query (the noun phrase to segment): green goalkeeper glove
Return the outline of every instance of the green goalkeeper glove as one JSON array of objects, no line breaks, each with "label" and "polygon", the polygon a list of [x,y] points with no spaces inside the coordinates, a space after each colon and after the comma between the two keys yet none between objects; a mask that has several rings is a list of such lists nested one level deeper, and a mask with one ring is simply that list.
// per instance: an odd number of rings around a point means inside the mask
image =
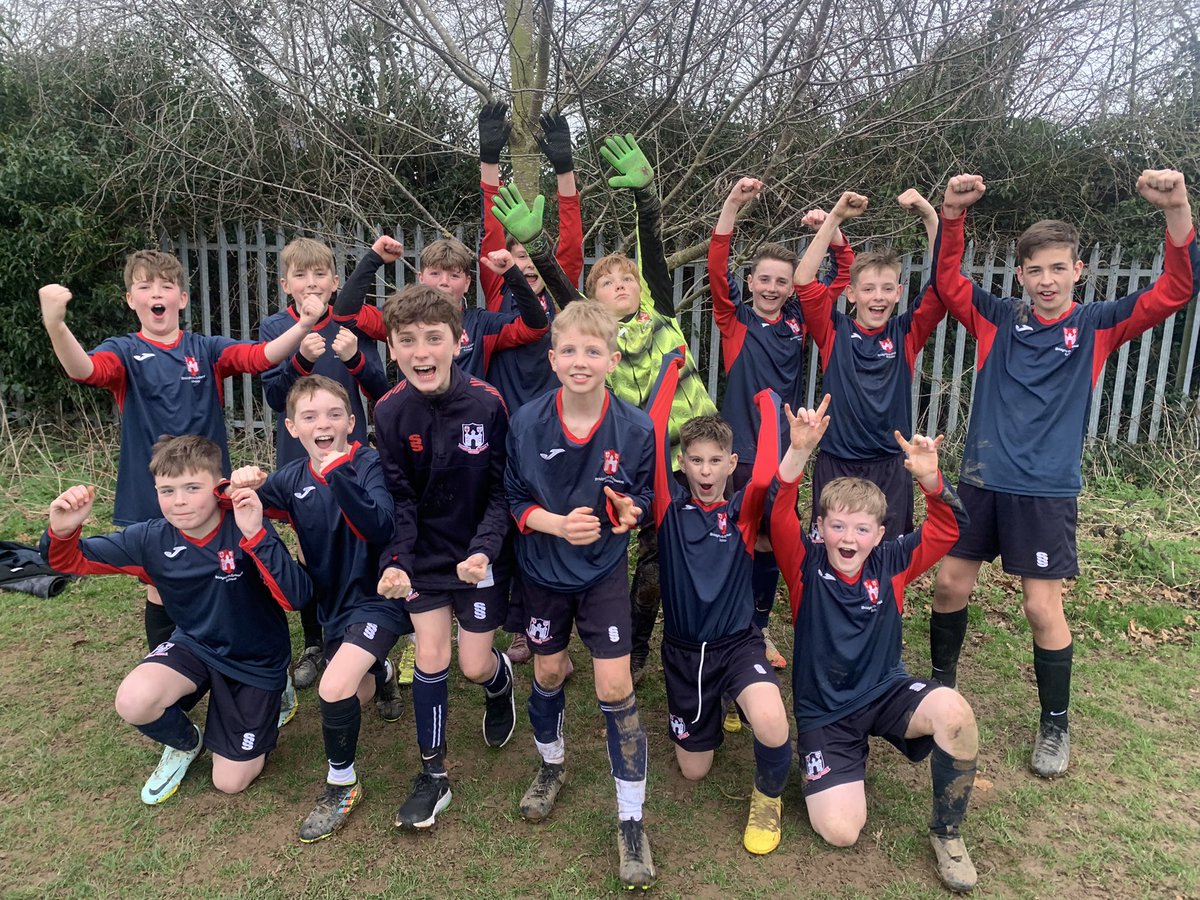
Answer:
[{"label": "green goalkeeper glove", "polygon": [[534,200],[532,207],[528,206],[516,184],[510,184],[501,188],[493,200],[492,211],[494,216],[502,225],[507,233],[524,245],[542,233],[545,197],[539,194]]},{"label": "green goalkeeper glove", "polygon": [[619,174],[609,179],[609,186],[616,188],[644,189],[652,185],[654,175],[652,167],[632,134],[607,137],[599,153]]}]

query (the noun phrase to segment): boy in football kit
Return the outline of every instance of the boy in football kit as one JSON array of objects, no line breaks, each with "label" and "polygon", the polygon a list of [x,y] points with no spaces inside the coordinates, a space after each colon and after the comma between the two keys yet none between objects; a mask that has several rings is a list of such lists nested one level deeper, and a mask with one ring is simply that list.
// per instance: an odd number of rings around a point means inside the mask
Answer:
[{"label": "boy in football kit", "polygon": [[1124,343],[1160,323],[1196,297],[1200,264],[1187,188],[1182,173],[1168,169],[1143,171],[1136,185],[1143,197],[1165,213],[1164,272],[1153,285],[1118,300],[1076,304],[1072,293],[1083,272],[1077,229],[1062,221],[1040,221],[1025,231],[1017,242],[1018,278],[1030,300],[1001,299],[974,285],[961,271],[965,212],[987,189],[978,174],[951,178],[944,199],[933,286],[948,309],[978,341],[974,403],[963,453],[959,489],[972,524],[938,570],[930,635],[933,676],[953,686],[967,623],[967,603],[982,563],[1000,555],[1004,571],[1021,576],[1025,611],[1033,636],[1033,655],[1041,712],[1031,758],[1033,773],[1048,778],[1066,774],[1070,753],[1068,711],[1074,645],[1063,609],[1063,579],[1078,574],[1075,536],[1082,453],[1092,392],[1107,357]]},{"label": "boy in football kit", "polygon": [[939,473],[937,449],[942,440],[917,435],[907,442],[898,431],[893,436],[907,456],[905,464],[925,494],[928,516],[916,531],[885,542],[886,498],[876,484],[849,476],[832,480],[823,492],[817,529],[820,540],[811,539],[796,513],[798,483],[805,463],[829,425],[827,394],[818,410],[803,409],[795,416],[787,408],[792,444],[780,464],[770,516],[772,538],[790,594],[795,628],[793,703],[805,781],[803,791],[811,825],[820,836],[834,846],[853,846],[866,822],[865,772],[869,736],[883,737],[914,762],[930,757],[933,801],[929,833],[940,879],[947,888],[962,892],[972,890],[978,877],[960,833],[975,777],[979,735],[971,707],[955,690],[909,676],[901,660],[904,589],[945,554],[967,523],[962,504]]},{"label": "boy in football kit", "polygon": [[[946,312],[935,291],[924,291],[903,315],[892,315],[902,294],[900,258],[891,250],[867,251],[851,261],[846,297],[856,310],[853,318],[836,310],[834,297],[815,278],[827,244],[838,239],[842,224],[866,211],[868,198],[846,191],[828,215],[817,209],[805,216],[805,223],[816,225],[817,231],[795,273],[796,289],[807,325],[818,348],[823,375],[823,392],[831,395],[831,422],[812,470],[813,525],[824,485],[838,476],[860,477],[877,485],[888,499],[885,533],[889,539],[912,531],[914,505],[911,475],[904,468],[904,452],[897,452],[893,432],[912,433],[912,384],[917,355]],[[917,191],[909,189],[899,199],[901,205],[918,213],[925,224],[931,247],[936,230],[936,211]]]},{"label": "boy in football kit", "polygon": [[[735,489],[745,488],[755,460],[758,427],[754,397],[761,390],[773,390],[781,400],[797,408],[803,403],[805,314],[796,298],[793,284],[797,258],[793,252],[778,244],[764,244],[752,258],[746,284],[750,296],[748,304],[735,300],[729,265],[731,239],[740,211],[763,191],[763,181],[742,177],[733,187],[725,201],[710,240],[707,265],[715,322],[721,335],[722,361],[727,377],[721,414],[734,430],[734,451],[743,464],[732,472]],[[763,632],[768,659],[774,667],[784,668],[786,661],[771,639],[767,626],[776,595],[779,573],[767,534],[760,534],[753,558],[754,623]],[[831,306],[846,287],[854,254],[839,230],[825,246],[830,249],[831,263],[828,284],[820,284]],[[767,452],[776,461],[785,447],[786,434],[781,429],[775,450]]]},{"label": "boy in football kit", "polygon": [[[538,301],[523,272],[509,254],[483,256],[480,262],[491,267],[510,289],[519,313],[500,313],[466,304],[466,295],[472,283],[475,256],[457,239],[439,239],[425,246],[419,259],[418,284],[442,291],[460,308],[463,324],[456,364],[471,377],[484,379],[493,354],[505,349],[538,341],[543,335],[547,326],[547,314]],[[365,293],[341,292],[334,305],[335,320],[343,324],[353,324],[364,334],[374,340],[387,341],[391,337],[379,307],[364,305]],[[360,266],[380,266],[396,257],[386,258],[374,248],[365,254]]]},{"label": "boy in football kit", "polygon": [[516,546],[518,569],[514,589],[528,616],[527,634],[534,656],[534,682],[527,707],[542,766],[521,802],[521,814],[531,822],[546,819],[565,780],[563,725],[567,647],[573,622],[592,657],[597,698],[606,721],[608,752],[617,795],[619,876],[625,887],[649,887],[656,875],[642,820],[647,764],[647,739],[639,718],[630,668],[630,619],[627,570],[628,534],[649,507],[654,450],[653,426],[646,413],[614,397],[604,383],[618,362],[616,319],[596,301],[579,300],[560,312],[553,323],[551,364],[563,386],[524,405],[514,419],[508,437],[508,467],[504,477],[509,503],[519,531]]},{"label": "boy in football kit", "polygon": [[657,441],[653,509],[658,534],[664,621],[662,656],[670,726],[680,772],[691,781],[705,778],[723,738],[724,697],[733,697],[754,729],[755,774],[743,844],[751,854],[768,854],[778,846],[781,834],[781,797],[791,766],[788,719],[773,669],[768,663],[762,631],[753,621],[752,566],[765,498],[777,467],[779,430],[778,397],[767,390],[759,393],[760,448],[747,487],[726,500],[726,489],[739,463],[731,427],[717,415],[689,419],[680,429],[681,451],[680,468],[688,481],[685,489],[673,477],[668,452],[667,420],[682,356],[669,358],[651,407]]},{"label": "boy in football kit", "polygon": [[[287,308],[264,319],[259,326],[260,340],[273,340],[299,320],[298,304],[307,297],[320,304],[322,314],[292,356],[261,375],[265,403],[278,414],[275,434],[276,470],[297,459],[308,459],[308,453],[286,427],[288,393],[299,378],[315,373],[332,379],[346,388],[354,423],[353,440],[365,445],[367,440],[367,418],[361,395],[377,401],[390,387],[375,345],[355,329],[335,322],[328,304],[340,285],[331,248],[315,239],[300,237],[289,242],[280,253],[280,287],[290,299]],[[294,667],[293,678],[296,688],[307,688],[314,684],[323,666],[323,638],[317,611],[320,605],[319,596],[300,611],[305,645]],[[362,266],[353,272],[342,291],[367,291],[374,279],[375,268],[364,271]],[[398,696],[391,701],[399,708]],[[394,243],[391,237],[379,240]]]},{"label": "boy in football kit", "polygon": [[458,662],[464,675],[485,690],[484,740],[490,748],[505,746],[516,726],[511,661],[492,646],[495,629],[505,622],[511,566],[511,532],[504,487],[508,415],[498,391],[455,365],[463,329],[461,304],[433,287],[412,284],[386,300],[383,313],[389,334],[389,352],[405,378],[375,406],[375,426],[384,475],[395,505],[394,536],[380,557],[379,594],[402,603],[411,618],[417,638],[416,670],[411,691],[422,767],[410,796],[395,814],[397,828],[428,829],[452,798],[445,762],[452,619],[458,621]]},{"label": "boy in football kit", "polygon": [[[263,517],[262,504],[253,490],[245,488],[224,492],[222,449],[202,436],[165,437],[152,447],[150,464],[161,517],[131,525],[121,532],[81,539],[80,528],[91,512],[96,489],[81,485],[69,488],[52,503],[42,550],[51,567],[74,574],[129,574],[158,587],[167,611],[176,625],[168,640],[156,646],[122,681],[114,701],[119,716],[164,747],[161,759],[140,793],[144,804],[160,804],[176,792],[189,766],[207,746],[213,754],[212,784],[220,791],[237,794],[259,775],[277,739],[281,699],[290,657],[290,642],[284,612],[310,601],[311,583]],[[203,735],[185,714],[206,691],[211,693]]]},{"label": "boy in football kit", "polygon": [[[509,250],[548,318],[552,323],[556,304],[524,244],[505,234],[504,228],[491,212],[493,201],[501,188],[499,161],[511,130],[505,102],[485,104],[478,118],[482,226],[481,259],[498,249]],[[572,287],[578,284],[583,270],[583,238],[579,199],[575,180],[570,127],[564,115],[542,114],[540,121],[542,132],[536,140],[556,173],[559,239],[553,254]],[[538,341],[495,352],[489,363],[485,379],[500,391],[512,416],[525,402],[559,386],[549,363],[550,338],[548,330]],[[519,312],[513,293],[487,264],[478,271],[488,310],[510,314]],[[510,600],[509,618],[503,629],[514,635],[506,653],[513,663],[528,662],[531,656],[524,630],[523,610]]]},{"label": "boy in football kit", "polygon": [[382,599],[376,591],[380,551],[393,535],[393,502],[385,482],[378,452],[351,439],[356,425],[349,396],[341,383],[317,374],[297,380],[288,393],[286,426],[290,436],[304,448],[306,456],[286,464],[269,476],[253,465],[232,472],[231,486],[256,488],[268,516],[285,518],[295,529],[319,605],[319,619],[325,635],[323,671],[318,691],[328,773],[317,804],[298,829],[301,842],[309,843],[325,838],[343,826],[364,795],[355,768],[362,705],[369,702],[383,684],[396,685],[388,654],[400,635],[412,630],[402,601]]},{"label": "boy in football kit", "polygon": [[[645,410],[664,358],[687,343],[676,317],[671,279],[661,237],[661,203],[655,188],[653,168],[632,135],[608,137],[599,152],[618,173],[608,180],[611,187],[633,190],[637,219],[637,262],[622,254],[609,254],[593,263],[585,284],[585,295],[599,302],[618,319],[617,351],[619,361],[607,380],[614,396]],[[648,657],[650,640],[659,609],[657,548],[653,523],[647,520],[638,531],[638,556],[630,597],[633,632],[631,660],[635,683],[642,675]],[[677,457],[679,426],[692,417],[717,413],[690,352],[686,353],[670,420],[672,459]],[[508,185],[493,200],[493,212],[511,236],[527,245],[541,233],[544,199],[538,196],[530,208],[515,185]],[[571,285],[549,253],[536,254],[530,245],[530,254],[552,293],[561,285]]]},{"label": "boy in football kit", "polygon": [[[305,299],[295,323],[275,340],[259,344],[179,329],[179,316],[189,301],[181,265],[177,258],[161,251],[138,251],[129,255],[125,267],[126,303],[139,317],[139,332],[108,338],[90,352],[85,351],[66,324],[66,311],[72,292],[62,284],[49,284],[38,290],[43,322],[56,355],[66,374],[75,381],[111,391],[121,412],[121,443],[113,522],[124,526],[161,516],[152,483],[144,477],[153,446],[162,434],[206,436],[219,447],[224,471],[229,465],[223,403],[223,379],[236,373],[261,373],[292,354],[320,316],[318,303]],[[168,639],[174,628],[153,585],[148,585],[145,625],[149,649]]]}]

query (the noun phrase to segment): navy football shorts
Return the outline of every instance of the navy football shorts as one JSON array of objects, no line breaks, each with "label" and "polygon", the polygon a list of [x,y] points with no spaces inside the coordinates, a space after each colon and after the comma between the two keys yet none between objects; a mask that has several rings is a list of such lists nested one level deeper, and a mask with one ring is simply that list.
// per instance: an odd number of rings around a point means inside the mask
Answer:
[{"label": "navy football shorts", "polygon": [[960,482],[958,492],[970,519],[968,527],[948,555],[956,558],[992,562],[999,554],[1004,572],[1018,576],[1045,579],[1073,578],[1079,571],[1076,547],[1077,497],[1036,497],[989,490]]},{"label": "navy football shorts", "polygon": [[515,581],[514,594],[519,594],[527,616],[526,634],[532,653],[540,655],[552,655],[566,649],[573,625],[593,658],[611,659],[629,655],[631,651],[631,614],[626,557],[622,556],[621,560],[608,575],[584,590],[572,592],[554,591],[533,583],[518,575]]}]

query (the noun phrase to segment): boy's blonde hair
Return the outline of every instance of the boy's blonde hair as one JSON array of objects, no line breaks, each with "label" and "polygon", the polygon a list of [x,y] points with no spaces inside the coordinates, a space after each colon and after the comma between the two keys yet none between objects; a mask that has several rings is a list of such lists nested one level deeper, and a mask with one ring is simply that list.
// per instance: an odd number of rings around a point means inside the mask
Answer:
[{"label": "boy's blonde hair", "polygon": [[895,271],[896,281],[899,282],[902,269],[902,263],[897,253],[891,249],[884,249],[864,252],[856,255],[849,272],[851,286],[856,286],[859,278],[863,272],[872,269]]},{"label": "boy's blonde hair", "polygon": [[281,277],[287,277],[294,268],[301,271],[310,268],[324,268],[331,271],[336,267],[332,250],[325,244],[312,238],[300,237],[292,240],[281,251],[279,264]]},{"label": "boy's blonde hair", "polygon": [[596,284],[600,278],[613,272],[631,272],[636,275],[638,271],[636,263],[630,258],[622,254],[610,254],[601,258],[594,263],[589,272],[585,284],[585,292],[589,297],[593,295]]},{"label": "boy's blonde hair", "polygon": [[433,287],[414,283],[407,286],[387,298],[382,309],[382,315],[389,338],[401,328],[420,323],[429,325],[443,323],[449,326],[452,340],[458,340],[462,332],[463,313],[460,305],[454,302],[447,294]]},{"label": "boy's blonde hair", "polygon": [[301,401],[310,397],[321,391],[329,393],[341,401],[348,414],[350,413],[350,401],[348,392],[342,384],[326,376],[320,375],[309,375],[301,378],[295,382],[287,394],[286,403],[286,414],[289,419],[294,419],[297,406]]},{"label": "boy's blonde hair", "polygon": [[887,498],[878,486],[867,480],[855,477],[839,477],[828,482],[821,491],[819,506],[819,515],[824,518],[832,511],[841,510],[849,514],[862,512],[876,519],[877,524],[882,524],[886,517],[887,509]]},{"label": "boy's blonde hair", "polygon": [[457,269],[469,274],[473,271],[475,258],[473,253],[461,242],[455,239],[446,238],[436,240],[425,246],[420,254],[419,261],[420,270],[436,267],[444,269]]},{"label": "boy's blonde hair", "polygon": [[163,435],[152,447],[149,469],[154,477],[173,478],[192,472],[210,473],[218,482],[224,478],[221,449],[208,438],[196,435],[171,436]]},{"label": "boy's blonde hair", "polygon": [[183,280],[183,270],[180,261],[173,255],[157,250],[139,250],[127,255],[124,271],[124,282],[128,292],[139,274],[147,280],[159,278],[177,285],[183,290],[187,290]]},{"label": "boy's blonde hair", "polygon": [[617,348],[618,323],[613,314],[597,300],[581,299],[568,304],[561,312],[557,313],[551,326],[551,347],[557,347],[561,336],[567,330],[574,329],[582,334],[598,338],[604,341],[610,353],[615,352]]}]

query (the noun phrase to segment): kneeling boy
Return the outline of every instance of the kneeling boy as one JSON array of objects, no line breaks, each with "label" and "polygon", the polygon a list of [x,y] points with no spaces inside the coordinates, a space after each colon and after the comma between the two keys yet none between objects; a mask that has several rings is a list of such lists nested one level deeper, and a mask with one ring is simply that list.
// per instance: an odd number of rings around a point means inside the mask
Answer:
[{"label": "kneeling boy", "polygon": [[399,637],[413,630],[402,602],[382,599],[376,591],[379,556],[393,532],[393,502],[386,485],[378,452],[349,440],[356,426],[350,399],[341,383],[315,374],[296,381],[288,393],[286,427],[307,453],[305,458],[294,460],[269,476],[253,465],[233,472],[232,486],[257,488],[268,515],[284,517],[293,524],[319,601],[318,615],[324,638],[323,669],[318,690],[328,772],[322,795],[299,829],[300,841],[307,843],[323,839],[342,827],[364,793],[354,767],[361,724],[361,707],[378,694],[387,697],[398,718],[401,709],[394,669],[387,656]]},{"label": "kneeling boy", "polygon": [[979,736],[971,707],[955,690],[909,676],[901,661],[904,588],[945,554],[967,522],[959,497],[943,482],[937,463],[938,440],[916,435],[909,443],[897,431],[894,436],[907,457],[905,464],[926,494],[928,520],[914,532],[884,543],[885,496],[875,484],[858,478],[835,478],[823,490],[817,528],[821,541],[812,541],[796,515],[797,485],[805,464],[828,425],[828,394],[819,409],[788,413],[792,443],[779,468],[778,486],[770,521],[773,540],[790,593],[795,624],[794,710],[805,772],[804,794],[812,827],[834,846],[854,845],[866,821],[865,774],[869,735],[884,737],[914,762],[930,757],[934,804],[929,832],[942,882],[953,891],[969,891],[976,883],[976,872],[959,832],[974,781]]},{"label": "kneeling boy", "polygon": [[756,770],[743,844],[750,853],[767,854],[778,846],[781,833],[781,797],[791,766],[788,720],[773,667],[768,662],[763,632],[753,621],[755,609],[752,582],[754,553],[766,495],[777,465],[779,433],[777,397],[766,390],[755,396],[760,418],[759,449],[748,486],[726,500],[726,488],[738,463],[732,427],[718,416],[701,416],[685,422],[679,430],[681,449],[679,465],[689,484],[686,490],[672,477],[669,456],[668,418],[682,357],[669,359],[651,408],[658,446],[655,472],[654,519],[658,531],[664,620],[662,652],[671,735],[681,773],[691,781],[706,777],[723,737],[724,696],[734,698],[753,727]]},{"label": "kneeling boy", "polygon": [[[51,504],[44,551],[52,567],[73,574],[130,574],[157,588],[176,627],[168,640],[160,644],[123,680],[114,701],[121,718],[165,747],[160,762],[141,791],[143,803],[159,804],[176,792],[189,766],[206,746],[213,752],[213,785],[224,793],[242,792],[261,772],[277,738],[280,703],[290,657],[290,641],[284,612],[309,602],[312,585],[264,518],[261,503],[254,491],[244,488],[222,495],[222,449],[205,437],[186,436],[161,439],[152,449],[150,465],[163,518],[134,524],[119,533],[80,539],[80,528],[91,512],[95,489],[80,485],[68,489]],[[185,714],[206,691],[211,694],[203,735]]]}]

